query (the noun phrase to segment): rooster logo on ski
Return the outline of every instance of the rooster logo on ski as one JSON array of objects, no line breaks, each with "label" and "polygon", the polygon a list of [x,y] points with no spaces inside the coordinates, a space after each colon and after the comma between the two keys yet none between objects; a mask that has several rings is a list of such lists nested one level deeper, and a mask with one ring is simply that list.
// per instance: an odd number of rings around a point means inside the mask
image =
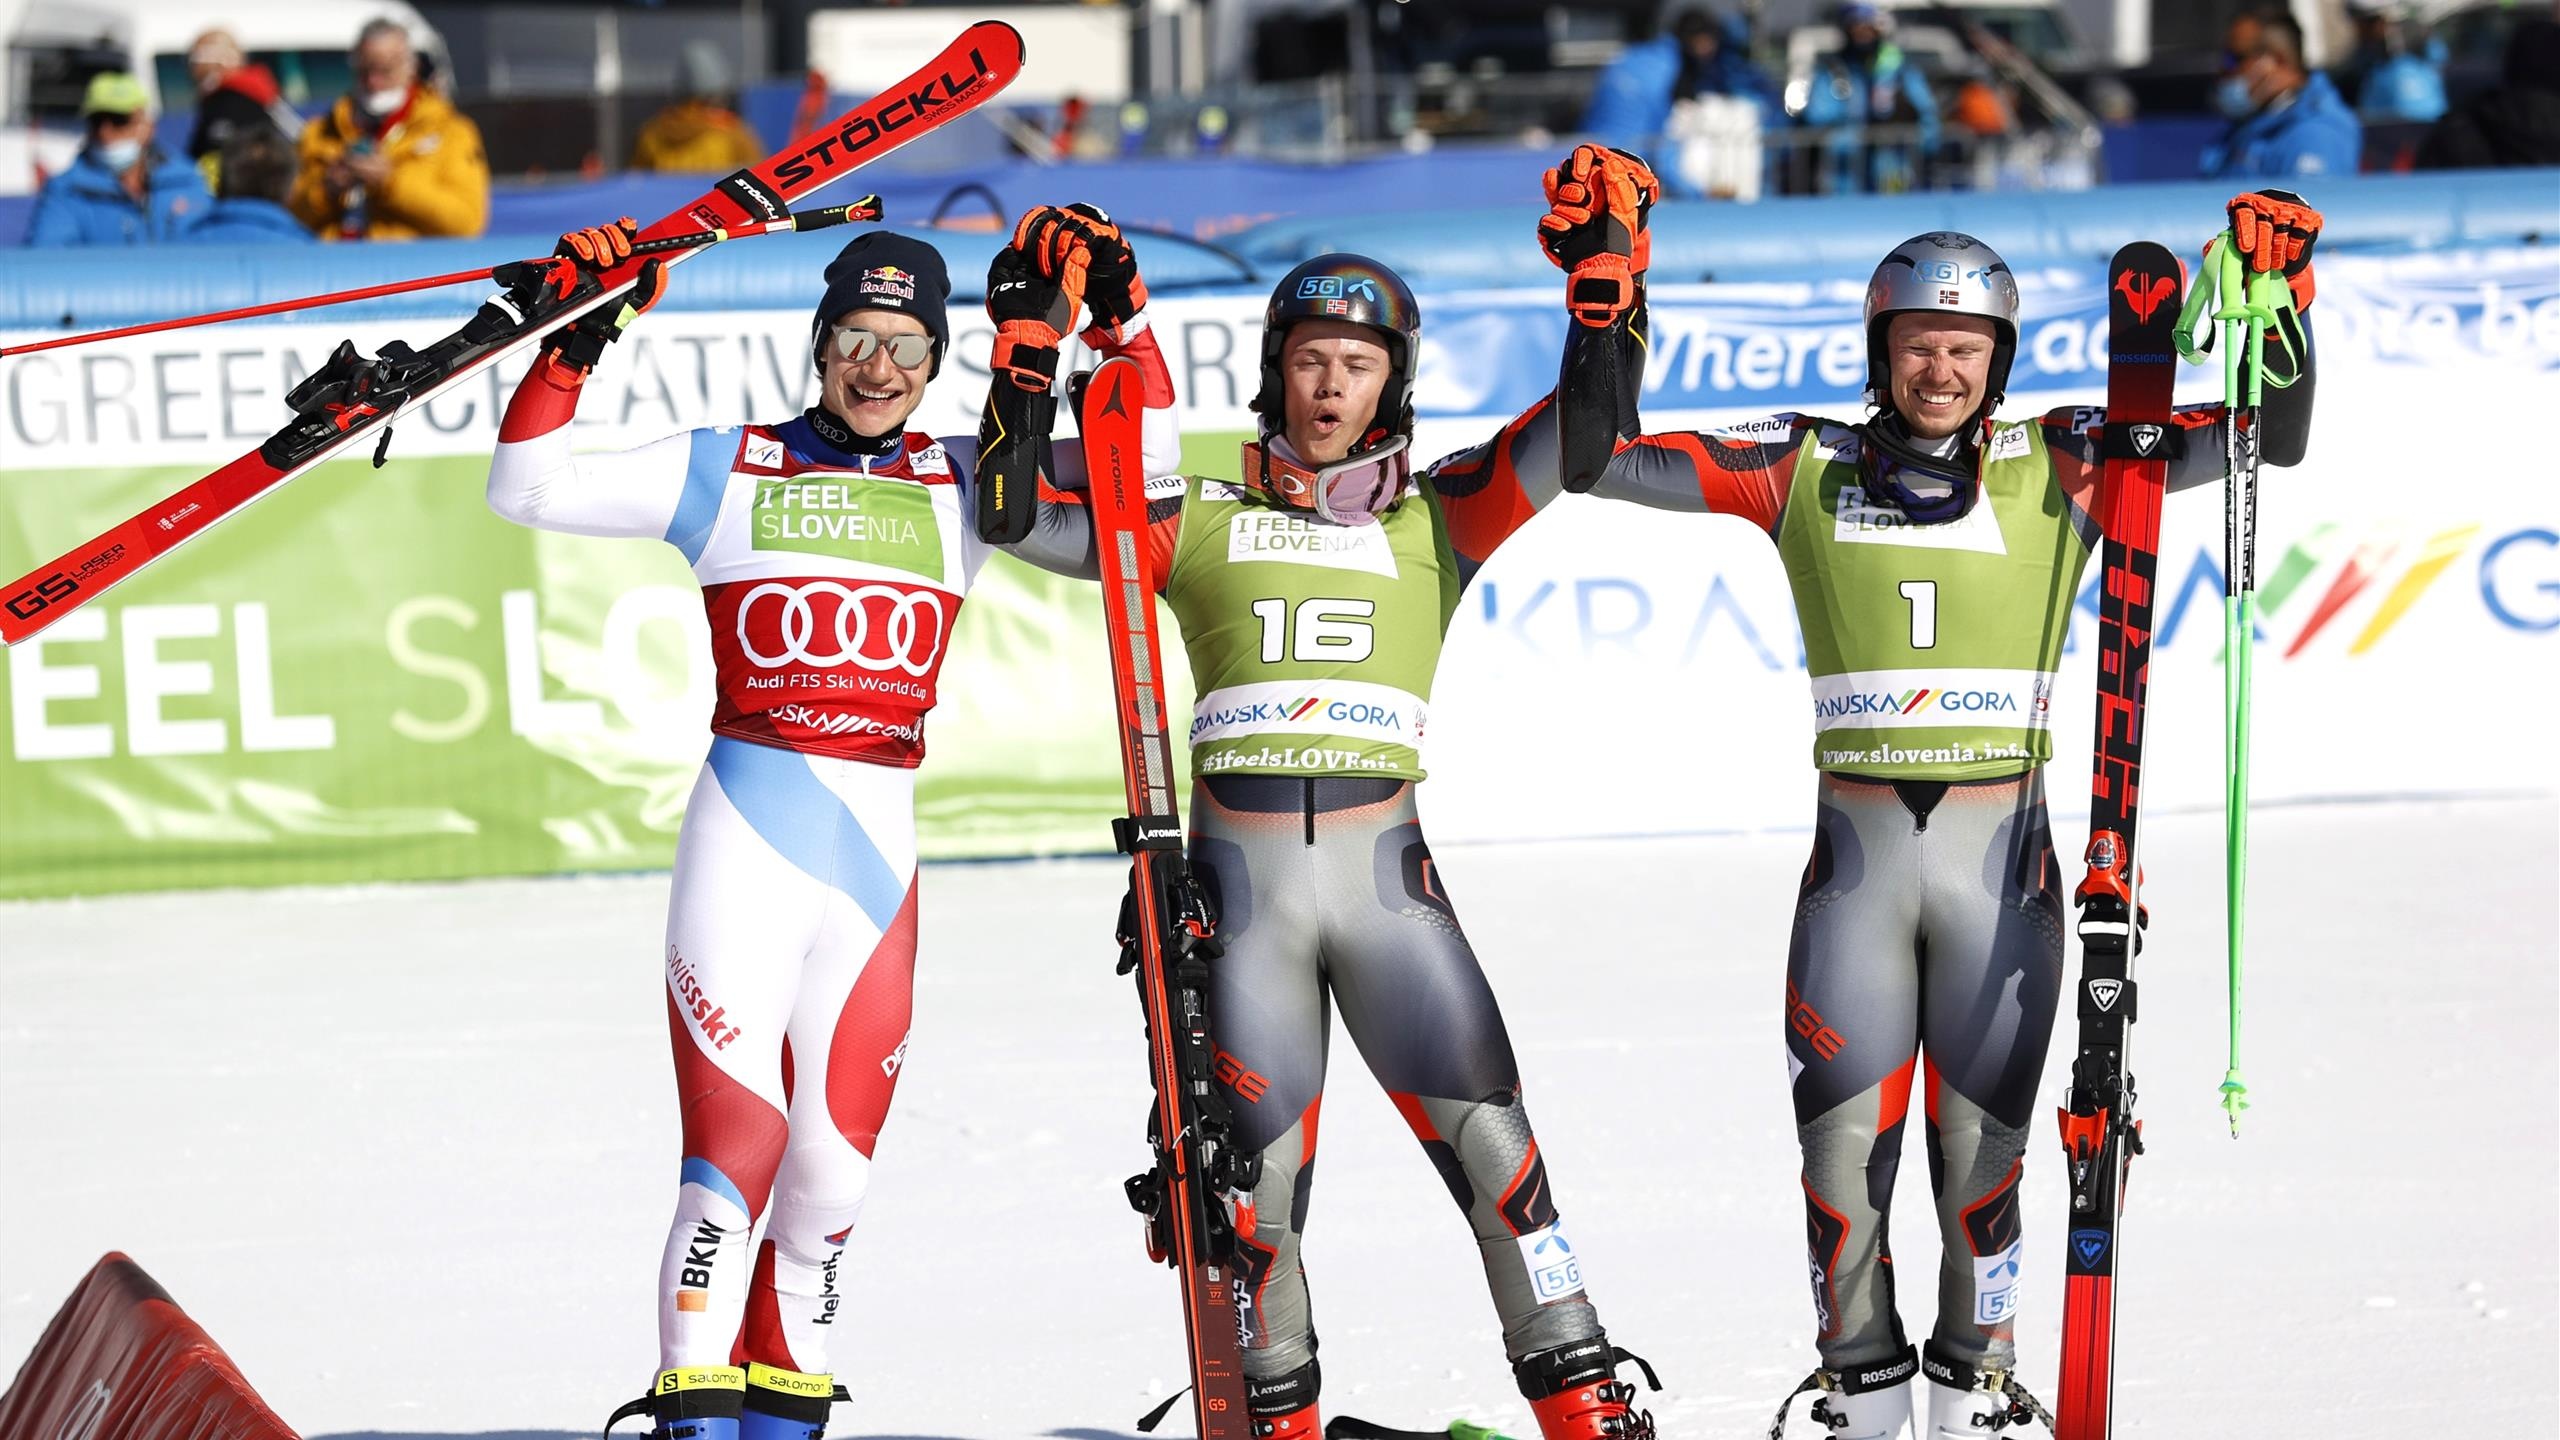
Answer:
[{"label": "rooster logo on ski", "polygon": [[2115,288],[2122,294],[2137,320],[2147,324],[2163,302],[2175,297],[2178,288],[2174,277],[2152,276],[2128,272],[2118,277]]}]

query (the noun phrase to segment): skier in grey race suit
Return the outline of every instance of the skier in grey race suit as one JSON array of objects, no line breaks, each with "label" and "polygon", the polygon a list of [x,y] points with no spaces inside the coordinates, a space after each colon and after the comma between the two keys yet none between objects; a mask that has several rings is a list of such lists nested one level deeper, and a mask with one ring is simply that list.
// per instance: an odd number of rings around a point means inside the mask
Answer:
[{"label": "skier in grey race suit", "polygon": [[[1815,705],[1818,822],[1790,937],[1785,1017],[1821,1366],[1798,1390],[1824,1390],[1813,1410],[1839,1440],[1892,1440],[1915,1418],[1914,1377],[1926,1371],[1923,1440],[1968,1440],[2025,1420],[2010,1377],[2024,1235],[2017,1182],[2063,976],[2065,896],[2046,817],[2040,770],[2052,749],[2045,718],[2082,570],[2102,537],[2095,507],[2103,411],[2068,407],[2024,423],[1994,420],[2019,339],[2016,284],[1999,255],[1971,236],[1937,231],[1898,245],[1874,271],[1863,305],[1875,415],[1858,425],[1787,413],[1701,434],[1637,435],[1620,449],[1593,493],[1665,509],[1747,516],[1777,543],[1799,613]],[[1886,1221],[1916,1083],[1942,1245],[1936,1324],[1924,1350],[1911,1348],[1896,1316]],[[2229,211],[2253,270],[2282,269],[2307,308],[2320,215],[2281,191],[2239,196]],[[2312,392],[2308,320],[2300,337],[2301,383],[2267,390],[2260,438],[2267,463],[2292,466],[2305,454]],[[2221,480],[2224,406],[2177,409],[2170,490]]]},{"label": "skier in grey race suit", "polygon": [[[1191,728],[1191,859],[1216,905],[1223,955],[1211,964],[1210,1021],[1240,1146],[1263,1157],[1237,1290],[1254,1434],[1284,1440],[1319,1436],[1317,1347],[1300,1249],[1311,1194],[1332,1007],[1445,1181],[1474,1234],[1519,1387],[1549,1440],[1652,1436],[1586,1292],[1522,1100],[1521,1074],[1494,995],[1459,922],[1418,820],[1415,797],[1429,686],[1462,589],[1498,544],[1559,493],[1554,406],[1542,400],[1487,443],[1417,472],[1409,464],[1419,308],[1401,279],[1373,261],[1337,253],[1305,262],[1281,280],[1266,310],[1257,440],[1245,446],[1240,481],[1174,476],[1151,482],[1148,537],[1158,587],[1180,624],[1199,694]],[[1078,563],[1046,567],[1093,579],[1091,520],[1080,495],[1044,491],[1036,525],[1046,555],[1071,535]],[[1016,284],[1032,266],[1010,256],[1039,228],[1026,222],[989,285],[998,327],[1046,311],[1048,297]]]}]

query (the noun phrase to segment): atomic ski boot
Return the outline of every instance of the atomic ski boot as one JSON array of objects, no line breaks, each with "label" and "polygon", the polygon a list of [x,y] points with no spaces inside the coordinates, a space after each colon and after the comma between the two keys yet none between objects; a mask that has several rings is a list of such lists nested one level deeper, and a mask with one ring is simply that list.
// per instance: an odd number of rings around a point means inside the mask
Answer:
[{"label": "atomic ski boot", "polygon": [[1656,1432],[1650,1413],[1633,1407],[1637,1392],[1633,1384],[1616,1379],[1616,1364],[1626,1360],[1640,1367],[1650,1389],[1662,1388],[1648,1363],[1626,1351],[1611,1345],[1603,1333],[1589,1339],[1532,1354],[1512,1363],[1521,1394],[1530,1401],[1544,1440],[1654,1440]]}]

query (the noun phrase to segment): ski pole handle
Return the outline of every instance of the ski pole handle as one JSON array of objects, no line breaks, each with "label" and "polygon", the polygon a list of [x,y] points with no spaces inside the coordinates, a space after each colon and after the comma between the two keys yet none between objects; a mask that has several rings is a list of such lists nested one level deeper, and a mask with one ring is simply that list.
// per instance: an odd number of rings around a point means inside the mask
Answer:
[{"label": "ski pole handle", "polygon": [[2219,260],[2233,249],[2231,233],[2227,229],[2208,241],[2193,285],[2188,294],[2173,331],[2173,340],[2180,354],[2190,363],[2202,364],[2214,344],[2212,332],[2204,329],[2203,321],[2214,307]]},{"label": "ski pole handle", "polygon": [[632,247],[633,256],[652,255],[693,249],[727,240],[773,233],[809,231],[857,221],[878,221],[885,217],[884,203],[876,193],[848,203],[788,214],[776,221],[733,228],[722,228],[637,242]]}]

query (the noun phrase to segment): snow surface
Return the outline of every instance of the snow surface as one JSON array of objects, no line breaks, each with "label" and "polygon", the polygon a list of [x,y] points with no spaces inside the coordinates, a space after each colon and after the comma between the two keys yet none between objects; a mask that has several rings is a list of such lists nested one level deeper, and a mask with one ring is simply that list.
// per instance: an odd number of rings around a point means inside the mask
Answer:
[{"label": "snow surface", "polygon": [[[109,1247],[130,1251],[222,1342],[280,1413],[310,1436],[592,1435],[653,1368],[652,1288],[677,1159],[658,964],[665,876],[0,905],[0,1092],[13,1262],[0,1286],[0,1365],[23,1354],[83,1271]],[[2151,1153],[2134,1166],[2120,1293],[2125,1434],[2359,1437],[2550,1433],[2560,1275],[2559,997],[2560,800],[2535,796],[2278,808],[2257,817],[2245,1068],[2256,1103],[2236,1144],[2221,1129],[2220,820],[2211,813],[2159,816],[2146,845],[2154,931],[2134,1052]],[[1107,1440],[1180,1382],[1174,1277],[1144,1263],[1119,1182],[1141,1163],[1145,1093],[1135,997],[1110,971],[1117,865],[1098,861],[932,867],[926,881],[918,1025],[851,1262],[838,1435]],[[1655,1362],[1670,1387],[1651,1401],[1668,1437],[1754,1437],[1811,1360],[1800,1204],[1778,1019],[1788,908],[1807,840],[1804,833],[1448,848],[1442,866],[1504,1003],[1564,1212],[1612,1336]],[[1440,1184],[1345,1043],[1339,1046],[1308,1249],[1332,1409],[1410,1425],[1464,1413],[1524,1430],[1467,1236]],[[2025,1381],[2052,1399],[2063,1203],[2051,1130],[2029,1152]],[[1932,1253],[1918,1159],[1904,1167],[1903,1256]],[[1923,1332],[1927,1281],[1905,1285],[1905,1315]],[[2057,1039],[2046,1088],[2057,1097],[2068,1046]]]}]

